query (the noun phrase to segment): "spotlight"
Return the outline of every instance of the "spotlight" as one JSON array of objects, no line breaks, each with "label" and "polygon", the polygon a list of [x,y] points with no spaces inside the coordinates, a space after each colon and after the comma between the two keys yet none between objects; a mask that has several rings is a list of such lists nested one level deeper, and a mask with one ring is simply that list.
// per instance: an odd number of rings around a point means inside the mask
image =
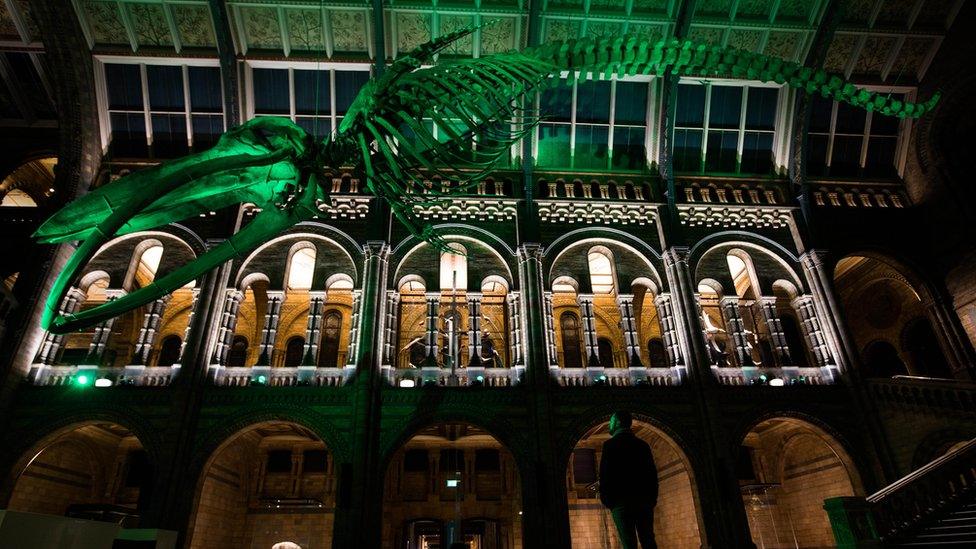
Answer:
[{"label": "spotlight", "polygon": [[412,388],[416,386],[416,384],[415,380],[411,379],[401,379],[399,382],[399,387],[404,388]]},{"label": "spotlight", "polygon": [[101,378],[96,380],[95,379],[94,386],[97,387],[109,387],[113,385],[113,381],[107,378]]},{"label": "spotlight", "polygon": [[775,378],[769,381],[769,386],[774,386],[778,387],[786,385],[785,384],[784,380],[779,378]]},{"label": "spotlight", "polygon": [[75,377],[75,383],[80,386],[86,386],[90,385],[92,380],[88,375],[83,374]]}]

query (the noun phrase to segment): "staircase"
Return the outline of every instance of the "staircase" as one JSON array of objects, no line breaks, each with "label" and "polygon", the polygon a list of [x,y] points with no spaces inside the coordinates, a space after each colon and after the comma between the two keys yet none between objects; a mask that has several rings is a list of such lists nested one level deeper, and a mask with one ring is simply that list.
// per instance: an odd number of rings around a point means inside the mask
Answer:
[{"label": "staircase", "polygon": [[877,532],[888,547],[976,547],[976,438],[933,461],[867,498],[877,525]]},{"label": "staircase", "polygon": [[976,497],[971,493],[968,498],[953,509],[946,512],[939,518],[922,527],[917,529],[915,534],[893,546],[898,547],[910,547],[969,548],[976,547]]}]

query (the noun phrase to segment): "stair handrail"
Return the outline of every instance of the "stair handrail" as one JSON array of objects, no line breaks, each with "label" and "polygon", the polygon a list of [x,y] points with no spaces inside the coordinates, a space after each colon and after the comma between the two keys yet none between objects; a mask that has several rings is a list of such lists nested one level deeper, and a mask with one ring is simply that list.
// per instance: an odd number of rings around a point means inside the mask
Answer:
[{"label": "stair handrail", "polygon": [[976,486],[976,439],[972,439],[866,498],[877,521],[882,539],[890,539],[903,533]]}]

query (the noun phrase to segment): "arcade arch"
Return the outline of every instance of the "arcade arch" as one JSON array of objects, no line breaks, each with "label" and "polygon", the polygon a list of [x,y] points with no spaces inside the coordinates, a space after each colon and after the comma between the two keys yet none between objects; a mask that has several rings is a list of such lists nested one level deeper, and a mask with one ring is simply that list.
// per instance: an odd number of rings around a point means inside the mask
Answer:
[{"label": "arcade arch", "polygon": [[330,547],[332,537],[337,480],[333,456],[322,440],[311,430],[297,423],[285,421],[267,421],[250,426],[234,434],[214,452],[203,469],[198,485],[187,537],[190,549],[203,548],[270,547],[284,539],[302,547]]},{"label": "arcade arch", "polygon": [[419,430],[394,453],[387,468],[384,487],[383,514],[383,547],[402,549],[418,547],[449,547],[452,540],[483,549],[516,549],[522,547],[521,528],[521,491],[517,465],[509,450],[487,431],[468,423],[438,423]]},{"label": "arcade arch", "polygon": [[[657,474],[659,484],[657,504],[654,511],[654,526],[656,541],[659,547],[692,549],[702,545],[700,512],[696,492],[694,475],[689,460],[681,448],[672,438],[649,422],[635,417],[631,428],[635,435],[649,444],[655,460],[656,472],[644,471],[632,471],[634,475]],[[573,548],[605,547],[620,548],[612,516],[600,503],[597,483],[603,443],[610,438],[607,419],[588,429],[578,441],[570,458],[567,473],[567,485],[572,543]]]}]

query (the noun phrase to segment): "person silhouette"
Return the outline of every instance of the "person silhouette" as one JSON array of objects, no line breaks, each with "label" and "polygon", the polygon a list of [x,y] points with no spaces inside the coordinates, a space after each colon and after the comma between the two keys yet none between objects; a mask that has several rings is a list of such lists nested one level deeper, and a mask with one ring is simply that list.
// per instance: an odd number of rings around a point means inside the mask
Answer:
[{"label": "person silhouette", "polygon": [[653,528],[653,516],[658,494],[657,472],[650,446],[635,436],[631,430],[632,416],[628,411],[617,411],[610,417],[609,428],[612,437],[604,443],[601,457],[599,482],[600,498],[603,505],[611,511],[622,549],[637,549],[639,541],[641,549],[657,549]]}]

